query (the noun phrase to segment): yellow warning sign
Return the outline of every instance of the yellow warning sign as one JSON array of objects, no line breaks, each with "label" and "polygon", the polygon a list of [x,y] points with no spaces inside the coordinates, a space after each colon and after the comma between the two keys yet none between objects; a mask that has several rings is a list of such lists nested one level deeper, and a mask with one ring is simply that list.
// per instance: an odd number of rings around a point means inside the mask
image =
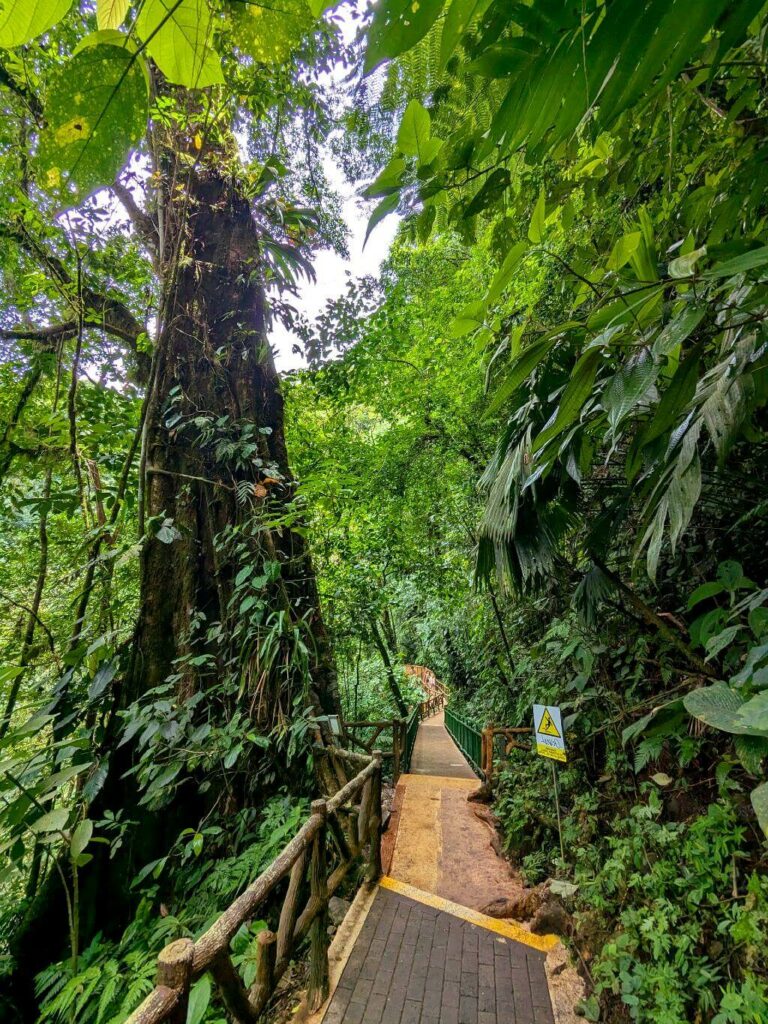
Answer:
[{"label": "yellow warning sign", "polygon": [[535,704],[534,709],[534,723],[536,750],[538,755],[563,762],[567,761],[564,741],[561,715],[559,707]]},{"label": "yellow warning sign", "polygon": [[561,735],[557,728],[550,712],[549,708],[546,708],[538,727],[537,732],[544,735],[560,738]]}]

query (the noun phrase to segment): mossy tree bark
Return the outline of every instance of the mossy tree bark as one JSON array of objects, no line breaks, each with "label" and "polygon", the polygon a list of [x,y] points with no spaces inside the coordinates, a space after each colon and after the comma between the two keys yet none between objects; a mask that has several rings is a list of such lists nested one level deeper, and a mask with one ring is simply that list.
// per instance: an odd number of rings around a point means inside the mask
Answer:
[{"label": "mossy tree bark", "polygon": [[[115,691],[103,753],[110,757],[107,780],[90,813],[95,819],[109,809],[136,823],[116,857],[100,847],[80,878],[80,949],[99,931],[117,936],[130,918],[135,901],[128,885],[138,867],[165,855],[182,828],[199,822],[202,803],[195,785],[180,787],[170,805],[157,814],[143,806],[133,771],[137,754],[132,744],[119,745],[118,712],[175,674],[177,700],[184,701],[236,671],[245,683],[239,699],[262,734],[289,720],[298,697],[318,713],[340,713],[335,668],[321,615],[314,573],[304,537],[292,527],[295,490],[285,445],[283,397],[266,334],[267,317],[258,229],[251,207],[219,153],[213,151],[186,174],[183,189],[176,188],[168,167],[161,167],[162,230],[148,240],[164,279],[164,301],[147,390],[140,473],[142,525],[149,528],[141,556],[140,610],[129,667]],[[11,944],[16,964],[10,1000],[21,1021],[35,1016],[34,977],[44,966],[67,955],[67,921],[58,870],[50,869]],[[264,604],[282,623],[277,655],[265,660],[258,640],[244,645],[239,629],[238,573],[249,564],[273,566],[269,580],[260,590]],[[292,664],[290,647],[298,638],[307,654],[303,664]],[[162,153],[161,162],[177,164],[180,139]],[[209,654],[204,670],[191,666],[191,655]],[[233,811],[244,794],[226,794]],[[203,812],[220,794],[208,793]]]}]

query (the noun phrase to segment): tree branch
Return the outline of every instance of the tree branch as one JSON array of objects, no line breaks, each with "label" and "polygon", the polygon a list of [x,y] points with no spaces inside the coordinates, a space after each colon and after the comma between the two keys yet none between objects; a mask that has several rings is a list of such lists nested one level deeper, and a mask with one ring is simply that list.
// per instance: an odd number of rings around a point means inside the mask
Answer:
[{"label": "tree branch", "polygon": [[121,182],[117,180],[112,184],[112,189],[128,216],[142,241],[146,244],[153,258],[153,263],[157,259],[159,252],[159,235],[154,219],[142,210],[134,198],[130,190]]}]

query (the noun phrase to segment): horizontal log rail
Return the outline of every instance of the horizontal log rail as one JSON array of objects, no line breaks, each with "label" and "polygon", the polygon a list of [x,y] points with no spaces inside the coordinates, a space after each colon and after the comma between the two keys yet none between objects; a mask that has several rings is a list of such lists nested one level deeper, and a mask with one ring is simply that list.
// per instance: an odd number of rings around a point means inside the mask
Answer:
[{"label": "horizontal log rail", "polygon": [[[310,816],[269,867],[244,891],[196,941],[184,937],[169,944],[159,953],[156,987],[130,1016],[125,1024],[186,1024],[190,988],[206,971],[210,973],[229,1016],[235,1024],[253,1024],[263,1012],[301,942],[309,935],[309,980],[307,1000],[310,1011],[316,1011],[327,998],[329,985],[328,950],[328,902],[351,869],[365,862],[365,880],[374,881],[381,873],[381,795],[382,753],[374,750],[370,758],[339,748],[322,748],[326,753],[362,768],[330,798],[312,801]],[[257,972],[253,984],[247,989],[231,959],[230,942],[242,925],[252,920],[286,877],[288,881],[282,900],[277,931],[263,930],[256,939],[258,949]]]},{"label": "horizontal log rail", "polygon": [[370,755],[382,736],[391,731],[391,749],[381,751],[383,760],[392,762],[392,773],[393,785],[395,785],[403,769],[403,758],[405,743],[406,720],[399,718],[385,720],[367,720],[344,722],[344,727],[349,743]]}]

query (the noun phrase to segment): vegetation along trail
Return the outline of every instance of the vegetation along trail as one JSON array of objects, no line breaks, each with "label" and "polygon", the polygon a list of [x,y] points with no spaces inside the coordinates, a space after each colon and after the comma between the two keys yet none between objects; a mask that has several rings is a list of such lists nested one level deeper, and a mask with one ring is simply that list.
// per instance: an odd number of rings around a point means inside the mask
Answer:
[{"label": "vegetation along trail", "polygon": [[12,1024],[214,1024],[297,1020],[383,1024],[595,1021],[604,1024],[768,1024],[768,212],[767,7],[764,0],[184,0],[0,0],[0,928],[0,1021]]}]

